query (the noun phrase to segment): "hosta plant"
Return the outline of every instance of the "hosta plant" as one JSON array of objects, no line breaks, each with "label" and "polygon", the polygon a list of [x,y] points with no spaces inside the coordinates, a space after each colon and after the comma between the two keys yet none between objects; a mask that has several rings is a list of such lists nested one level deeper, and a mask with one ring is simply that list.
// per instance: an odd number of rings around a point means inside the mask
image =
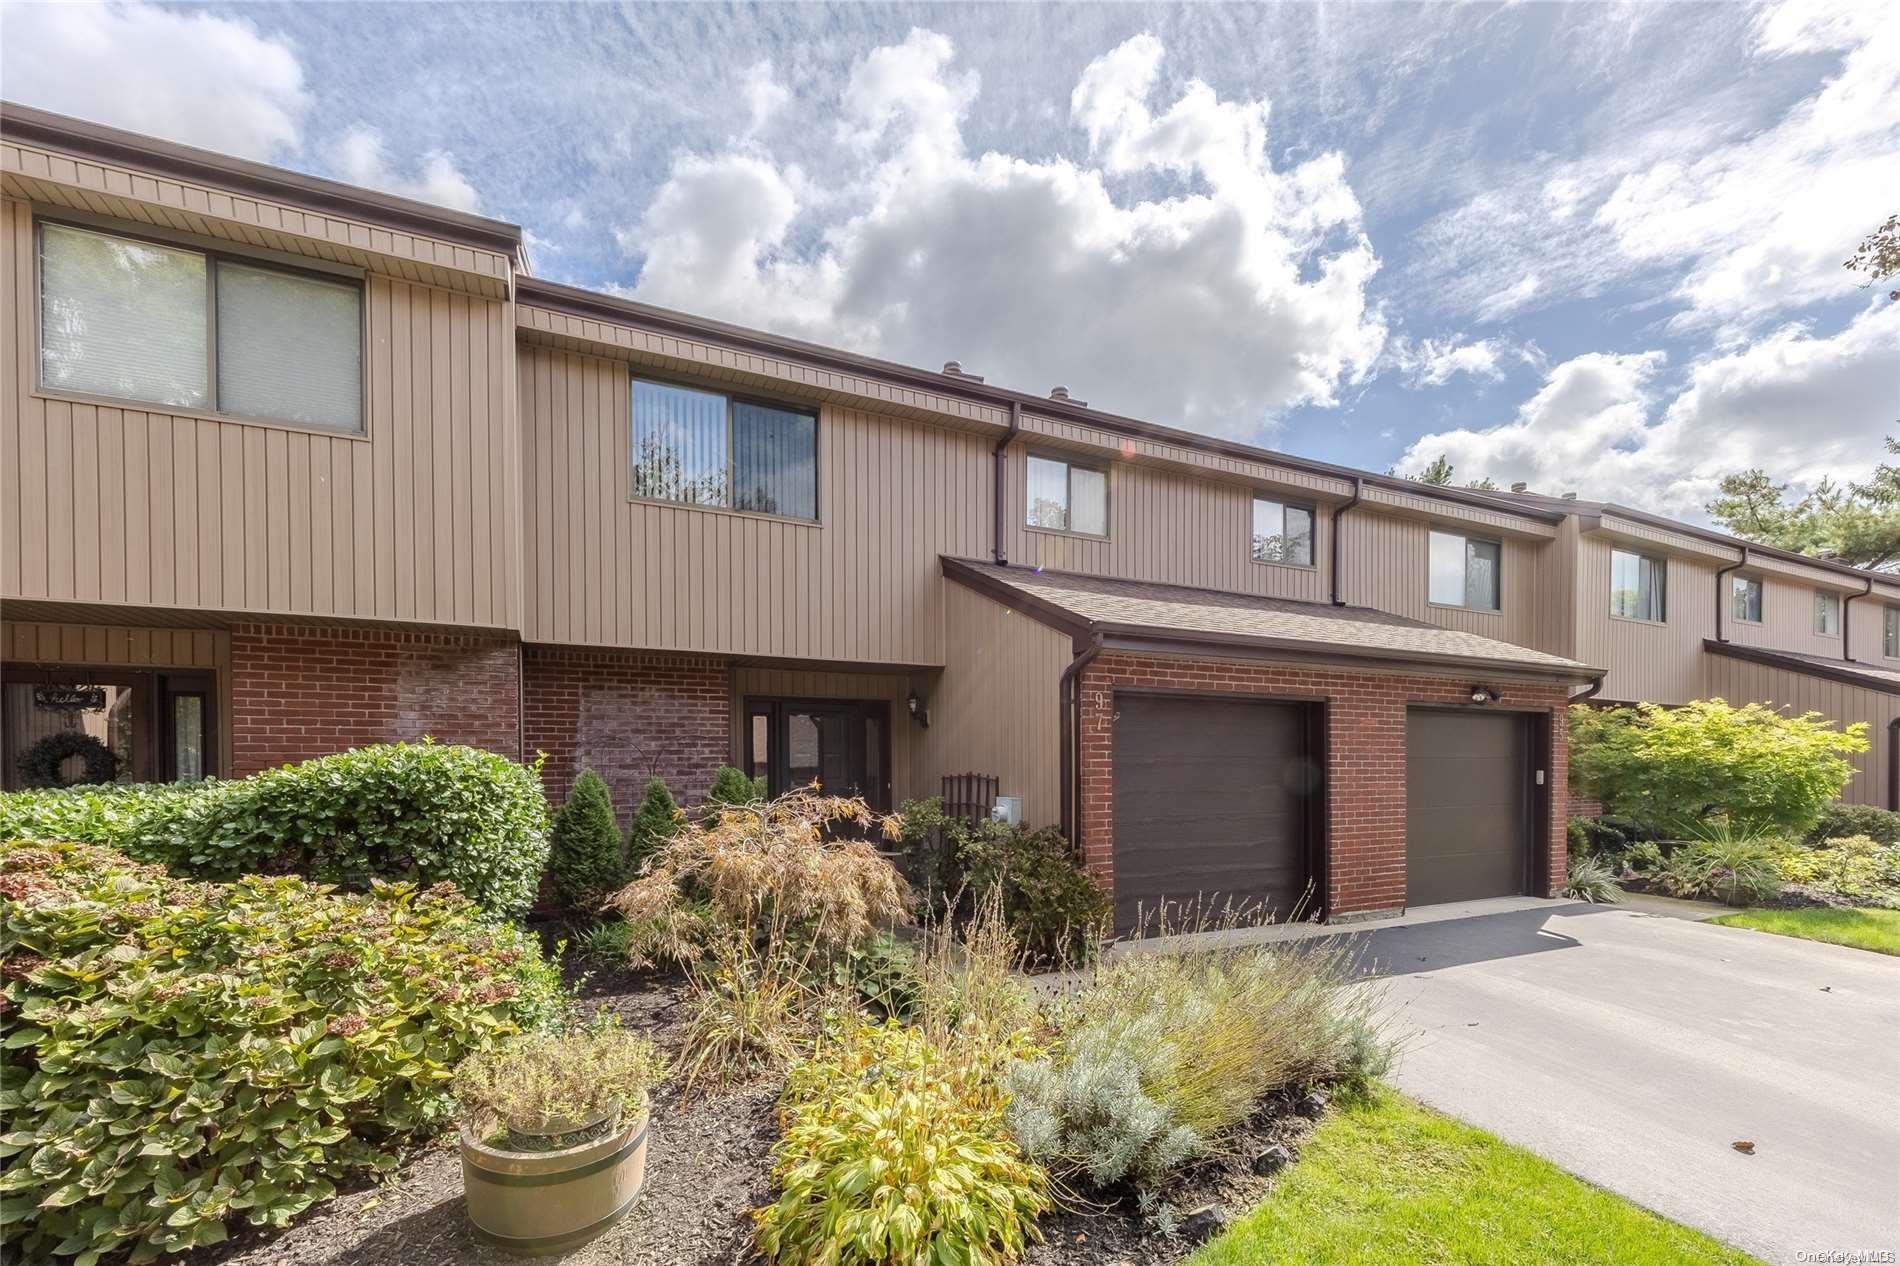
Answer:
[{"label": "hosta plant", "polygon": [[401,1142],[447,1120],[451,1072],[464,1056],[511,1034],[555,1022],[563,1005],[558,980],[531,937],[487,917],[452,890],[392,886],[349,896],[291,877],[251,877],[229,885],[188,882],[95,845],[0,842],[0,938],[7,1034],[0,1056],[0,1158],[0,1234],[9,1260],[71,1259],[84,1266],[109,1255],[141,1262],[222,1241],[232,1220],[279,1227],[331,1192],[340,1177],[393,1169]]}]

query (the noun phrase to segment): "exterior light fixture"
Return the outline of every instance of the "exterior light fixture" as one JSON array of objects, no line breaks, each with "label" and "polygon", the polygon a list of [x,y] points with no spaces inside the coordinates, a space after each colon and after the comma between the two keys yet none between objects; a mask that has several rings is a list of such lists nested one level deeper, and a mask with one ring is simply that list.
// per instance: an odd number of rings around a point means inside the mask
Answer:
[{"label": "exterior light fixture", "polygon": [[906,706],[911,719],[918,724],[927,728],[929,724],[929,711],[916,691],[912,690],[907,695]]},{"label": "exterior light fixture", "polygon": [[1470,693],[1471,703],[1478,705],[1485,705],[1502,699],[1502,693],[1496,689],[1487,685],[1479,684],[1472,687]]}]

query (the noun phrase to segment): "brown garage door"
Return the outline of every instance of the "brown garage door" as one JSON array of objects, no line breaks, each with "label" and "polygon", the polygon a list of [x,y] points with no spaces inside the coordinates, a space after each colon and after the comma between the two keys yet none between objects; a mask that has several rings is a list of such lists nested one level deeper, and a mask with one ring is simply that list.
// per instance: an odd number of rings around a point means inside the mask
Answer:
[{"label": "brown garage door", "polygon": [[1407,717],[1407,905],[1412,906],[1516,894],[1525,891],[1531,813],[1527,771],[1529,744],[1528,722],[1512,714],[1412,710]]},{"label": "brown garage door", "polygon": [[1176,908],[1202,900],[1202,910],[1228,902],[1285,916],[1303,893],[1306,881],[1307,799],[1317,787],[1316,765],[1308,759],[1307,712],[1301,705],[1118,694],[1114,727],[1114,859],[1117,930],[1127,932],[1141,925],[1150,930],[1163,903]]}]

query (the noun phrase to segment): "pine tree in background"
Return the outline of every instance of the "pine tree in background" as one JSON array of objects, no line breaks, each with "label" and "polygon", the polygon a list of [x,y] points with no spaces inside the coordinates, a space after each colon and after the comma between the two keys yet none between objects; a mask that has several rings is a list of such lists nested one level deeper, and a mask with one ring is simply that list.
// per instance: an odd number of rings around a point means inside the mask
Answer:
[{"label": "pine tree in background", "polygon": [[568,798],[554,819],[551,832],[552,849],[550,866],[556,892],[564,907],[592,910],[626,882],[626,871],[622,859],[622,845],[610,792],[601,778],[591,770],[583,770],[576,780]]},{"label": "pine tree in background", "polygon": [[643,798],[633,817],[628,834],[626,868],[629,876],[637,876],[649,856],[678,830],[685,818],[665,781],[656,776],[649,779]]}]

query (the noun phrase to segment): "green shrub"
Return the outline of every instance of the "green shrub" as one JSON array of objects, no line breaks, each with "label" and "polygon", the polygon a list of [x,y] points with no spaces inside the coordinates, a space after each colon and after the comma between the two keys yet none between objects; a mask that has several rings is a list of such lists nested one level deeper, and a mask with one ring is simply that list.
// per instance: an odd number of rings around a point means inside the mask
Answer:
[{"label": "green shrub", "polygon": [[1781,880],[1862,904],[1900,908],[1900,847],[1886,846],[1867,836],[1829,838],[1813,848],[1786,851],[1774,862]]},{"label": "green shrub", "polygon": [[1200,954],[1129,954],[1102,965],[1089,986],[1051,1009],[1060,1037],[1049,1056],[1017,1063],[1006,1076],[1008,1122],[1026,1153],[1059,1174],[1100,1190],[1125,1183],[1154,1194],[1163,1178],[1251,1116],[1271,1093],[1316,1080],[1340,1077],[1363,1081],[1387,1060],[1373,1017],[1376,999],[1347,987],[1351,978],[1346,950],[1314,942],[1263,950],[1227,948]]},{"label": "green shrub", "polygon": [[1672,708],[1652,704],[1602,710],[1579,704],[1571,709],[1570,760],[1573,782],[1586,795],[1600,800],[1607,811],[1664,831],[1683,833],[1696,823],[1721,816],[1738,829],[1799,834],[1811,829],[1826,803],[1838,796],[1855,772],[1846,757],[1867,750],[1866,724],[1858,721],[1839,730],[1819,712],[1790,716],[1758,703],[1739,707],[1711,698]]},{"label": "green shrub", "polygon": [[1002,915],[1029,968],[1047,971],[1093,964],[1110,924],[1110,903],[1098,882],[1082,868],[1072,848],[1056,828],[1027,829],[989,820],[974,824],[957,824],[951,827],[963,880],[972,895],[1000,891]]},{"label": "green shrub", "polygon": [[1827,804],[1807,838],[1809,844],[1817,844],[1825,840],[1856,836],[1868,838],[1881,845],[1891,847],[1900,844],[1900,814],[1873,806],[1844,804],[1837,801]]},{"label": "green shrub", "polygon": [[776,1202],[754,1212],[760,1253],[778,1266],[905,1266],[954,1263],[982,1266],[1016,1261],[1039,1234],[1034,1220],[1050,1206],[1048,1175],[1022,1155],[1002,1121],[994,1085],[967,1075],[968,1069],[917,1029],[893,1026],[859,1032],[840,1046],[792,1068],[780,1107],[785,1132],[774,1148],[773,1173],[782,1193]]},{"label": "green shrub", "polygon": [[649,1039],[625,1031],[618,1017],[603,1013],[588,1025],[552,1032],[525,1034],[469,1056],[455,1071],[453,1090],[462,1121],[479,1137],[488,1138],[511,1150],[561,1150],[605,1133],[611,1122],[603,1120],[588,1128],[586,1123],[619,1109],[623,1120],[645,1111],[649,1089],[665,1077],[666,1062]]},{"label": "green shrub", "polygon": [[735,768],[723,765],[716,773],[709,789],[707,800],[708,806],[707,822],[709,826],[716,820],[719,806],[750,804],[766,798],[761,780],[754,780]]},{"label": "green shrub", "polygon": [[103,845],[190,877],[223,881],[254,873],[294,873],[360,890],[376,880],[406,880],[425,885],[446,881],[488,911],[514,917],[531,905],[548,860],[548,815],[538,770],[485,751],[424,741],[362,748],[258,773],[243,780],[110,790],[98,788],[9,793],[0,797],[0,838],[71,839]]},{"label": "green shrub", "polygon": [[1566,882],[1561,895],[1570,899],[1594,903],[1612,903],[1620,900],[1621,890],[1615,867],[1604,857],[1578,853],[1568,856]]},{"label": "green shrub", "polygon": [[923,982],[916,951],[887,931],[880,930],[865,941],[838,954],[830,964],[833,983],[848,989],[879,1018],[890,1018],[909,1024],[916,1019],[921,1005]]},{"label": "green shrub", "polygon": [[297,878],[252,876],[228,885],[185,881],[96,845],[0,843],[0,961],[4,961],[9,1034],[0,1055],[0,1105],[11,1128],[1,1139],[6,1254],[36,1261],[73,1254],[81,1264],[128,1250],[137,1261],[220,1242],[231,1219],[278,1227],[333,1191],[339,1177],[395,1169],[398,1146],[447,1119],[450,1072],[463,1056],[513,1032],[553,1024],[563,1006],[557,974],[525,932],[487,918],[452,890],[380,885],[371,895],[338,895]]},{"label": "green shrub", "polygon": [[1778,895],[1783,884],[1777,862],[1789,847],[1781,840],[1763,833],[1733,829],[1722,823],[1711,823],[1697,829],[1697,837],[1665,853],[1659,849],[1642,854],[1640,874],[1660,886],[1666,894],[1680,898],[1718,900],[1731,905],[1749,905],[1767,901]]},{"label": "green shrub", "polygon": [[558,898],[569,909],[595,909],[626,881],[621,853],[622,842],[610,793],[604,781],[590,769],[580,772],[564,805],[552,821],[550,872]]},{"label": "green shrub", "polygon": [[635,929],[626,920],[615,917],[599,919],[576,934],[573,944],[575,952],[582,957],[622,966],[631,958]]},{"label": "green shrub", "polygon": [[638,876],[648,858],[661,848],[679,829],[684,820],[684,816],[663,778],[654,777],[649,779],[642,799],[632,819],[628,833],[626,859],[629,876]]}]

